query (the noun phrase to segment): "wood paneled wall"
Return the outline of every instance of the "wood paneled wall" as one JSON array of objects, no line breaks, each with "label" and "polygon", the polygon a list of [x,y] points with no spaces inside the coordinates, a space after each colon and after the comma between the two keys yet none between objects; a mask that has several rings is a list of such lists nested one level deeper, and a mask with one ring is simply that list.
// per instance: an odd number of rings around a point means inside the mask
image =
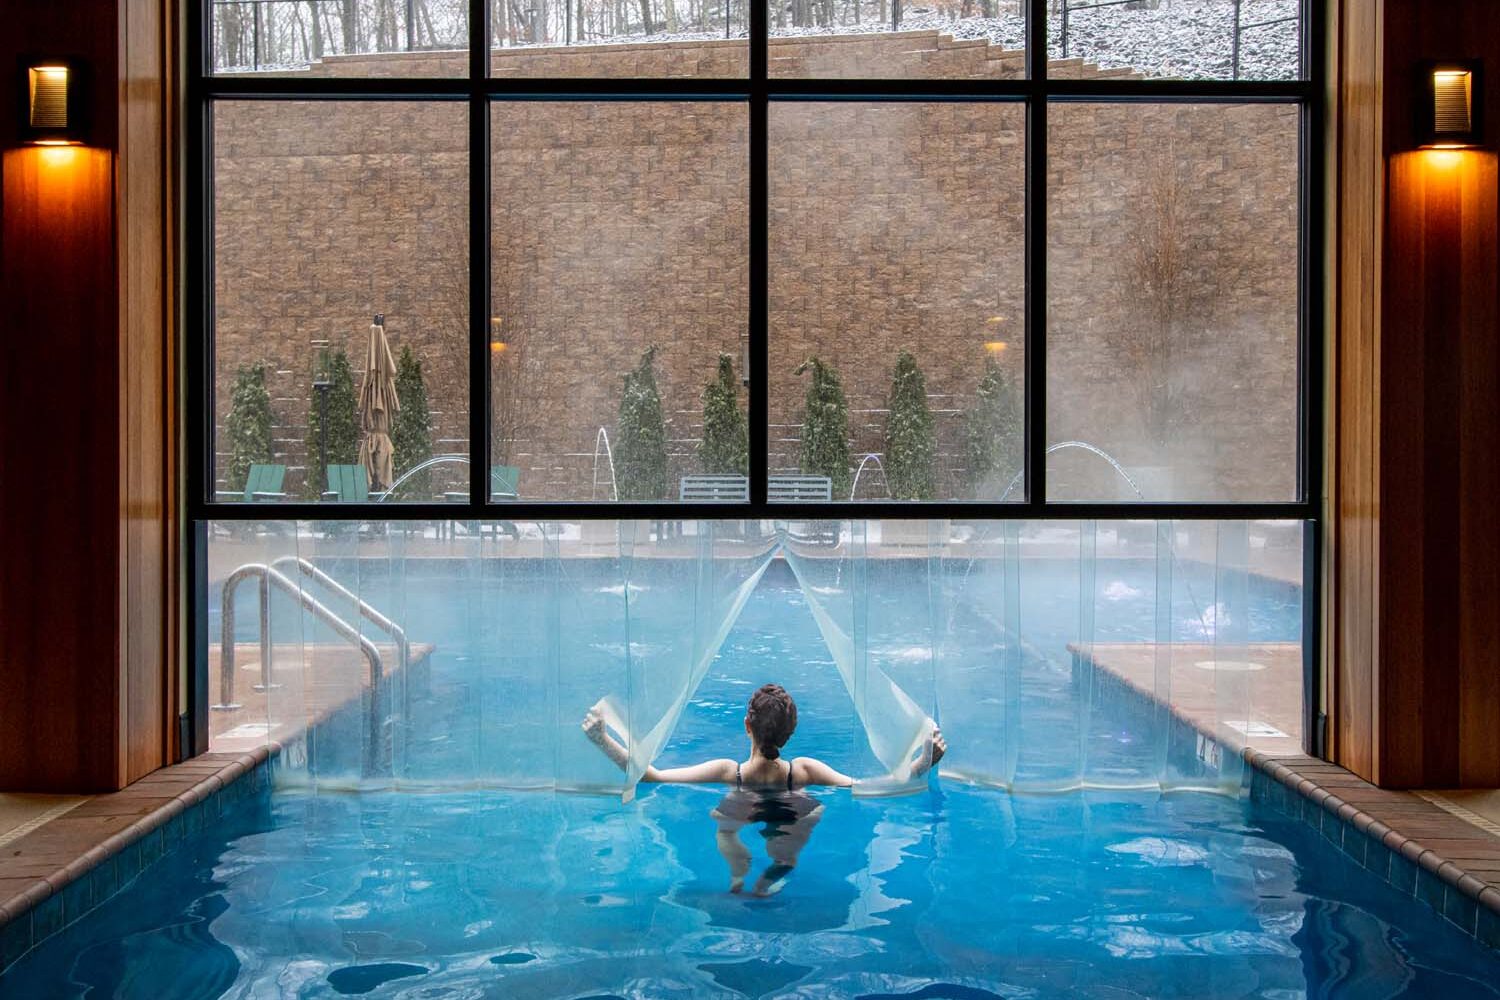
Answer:
[{"label": "wood paneled wall", "polygon": [[14,146],[18,57],[26,52],[84,59],[91,75],[91,129],[86,148],[10,148],[0,160],[0,299],[5,305],[5,361],[0,366],[0,667],[0,790],[87,791],[116,789],[163,764],[171,752],[174,578],[171,361],[166,288],[169,269],[164,6],[159,0],[21,0],[6,9],[7,30],[0,39],[0,72],[4,72],[0,144]]},{"label": "wood paneled wall", "polygon": [[1380,660],[1378,575],[1374,572],[1380,540],[1378,411],[1380,395],[1380,268],[1384,203],[1382,42],[1384,0],[1343,0],[1338,6],[1335,28],[1333,126],[1337,136],[1335,156],[1329,161],[1335,173],[1335,215],[1329,237],[1335,246],[1333,349],[1333,440],[1328,468],[1330,507],[1327,607],[1327,627],[1332,639],[1329,660],[1328,750],[1333,759],[1369,779],[1374,774],[1376,685]]},{"label": "wood paneled wall", "polygon": [[1500,5],[1478,2],[1444,4],[1442,18],[1414,0],[1345,0],[1339,7],[1336,381],[1333,498],[1335,541],[1330,571],[1333,646],[1330,751],[1336,761],[1386,787],[1500,786],[1500,534],[1490,513],[1500,488],[1500,343],[1500,198],[1496,156],[1484,151],[1416,151],[1415,125],[1421,60],[1448,57],[1483,58],[1488,65],[1486,136],[1496,137],[1500,71]]}]

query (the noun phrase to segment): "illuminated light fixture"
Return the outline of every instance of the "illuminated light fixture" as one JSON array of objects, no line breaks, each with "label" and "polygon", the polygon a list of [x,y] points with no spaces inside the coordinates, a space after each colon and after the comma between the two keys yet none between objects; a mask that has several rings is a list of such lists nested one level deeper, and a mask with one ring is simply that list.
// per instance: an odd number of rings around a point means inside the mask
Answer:
[{"label": "illuminated light fixture", "polygon": [[1482,105],[1482,80],[1480,63],[1476,61],[1444,61],[1425,64],[1422,75],[1426,92],[1419,104],[1420,117],[1418,135],[1421,149],[1462,149],[1479,145],[1481,141]]},{"label": "illuminated light fixture", "polygon": [[18,91],[21,104],[19,118],[22,143],[45,146],[83,145],[86,137],[86,118],[83,98],[86,82],[82,65],[75,60],[46,58],[22,59]]},{"label": "illuminated light fixture", "polygon": [[993,340],[995,341],[987,341],[984,345],[986,351],[993,355],[1000,355],[1008,349],[1009,344],[1005,341]]},{"label": "illuminated light fixture", "polygon": [[501,328],[503,324],[503,317],[491,317],[490,347],[491,353],[498,354],[504,352],[508,345],[502,338]]}]

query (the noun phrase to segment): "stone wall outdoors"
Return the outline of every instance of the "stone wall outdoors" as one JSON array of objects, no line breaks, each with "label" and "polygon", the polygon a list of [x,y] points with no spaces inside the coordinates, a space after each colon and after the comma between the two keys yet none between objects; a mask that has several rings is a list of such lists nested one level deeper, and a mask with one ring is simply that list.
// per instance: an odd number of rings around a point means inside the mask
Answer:
[{"label": "stone wall outdoors", "polygon": [[[1049,438],[1085,440],[1115,455],[1154,498],[1285,499],[1295,489],[1297,336],[1297,108],[1287,105],[1148,105],[1055,106],[1049,160]],[[542,500],[594,497],[595,436],[601,426],[613,431],[623,374],[654,344],[675,474],[695,472],[701,391],[721,351],[740,357],[748,309],[747,116],[743,103],[679,102],[519,102],[494,105],[492,127],[493,378],[507,462],[522,466],[521,495]],[[849,396],[855,457],[880,451],[884,404],[897,351],[910,348],[923,366],[938,423],[943,495],[974,496],[962,469],[961,418],[990,355],[1019,373],[1024,359],[1024,110],[1013,104],[785,103],[770,109],[771,469],[794,470],[804,384],[791,369],[814,352],[839,368]],[[234,102],[215,107],[216,367],[220,425],[236,367],[261,359],[270,363],[279,455],[300,480],[314,338],[329,338],[359,357],[372,313],[384,312],[394,349],[409,345],[425,364],[439,452],[467,450],[467,108],[462,103]],[[1128,346],[1133,331],[1163,315],[1163,297],[1146,287],[1142,262],[1160,242],[1162,191],[1171,191],[1171,237],[1188,291],[1166,296],[1174,344],[1170,444],[1152,442]],[[1075,451],[1055,456],[1052,478],[1065,495],[1122,496],[1121,480],[1100,459]],[[685,50],[734,42],[605,47],[639,67],[647,49],[681,63]],[[799,38],[799,57],[811,60],[842,40]],[[604,57],[577,46],[562,53],[596,63]],[[883,495],[878,475],[861,484],[860,495]],[[362,62],[387,67],[415,57],[370,57]]]}]

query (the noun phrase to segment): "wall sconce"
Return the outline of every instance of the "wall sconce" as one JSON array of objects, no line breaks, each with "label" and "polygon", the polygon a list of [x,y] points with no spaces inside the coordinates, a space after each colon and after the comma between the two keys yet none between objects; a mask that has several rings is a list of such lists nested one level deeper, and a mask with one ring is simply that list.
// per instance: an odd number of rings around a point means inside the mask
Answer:
[{"label": "wall sconce", "polygon": [[22,60],[18,90],[21,104],[19,118],[22,143],[37,145],[83,145],[86,138],[87,123],[84,97],[87,87],[85,67],[77,60],[33,57]]},{"label": "wall sconce", "polygon": [[490,320],[490,333],[489,342],[490,350],[493,355],[498,355],[504,352],[508,346],[503,337],[502,329],[503,319],[494,315]]},{"label": "wall sconce", "polygon": [[1418,140],[1422,149],[1456,149],[1477,146],[1481,143],[1482,109],[1482,87],[1481,64],[1476,60],[1445,60],[1423,64],[1424,95],[1419,104]]}]

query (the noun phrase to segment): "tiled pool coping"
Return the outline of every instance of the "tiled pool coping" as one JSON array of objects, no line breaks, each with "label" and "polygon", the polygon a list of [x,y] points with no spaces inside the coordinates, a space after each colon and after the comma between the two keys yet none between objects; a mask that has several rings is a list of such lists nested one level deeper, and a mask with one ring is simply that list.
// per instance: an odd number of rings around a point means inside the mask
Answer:
[{"label": "tiled pool coping", "polygon": [[1402,894],[1425,903],[1462,932],[1490,948],[1500,952],[1500,838],[1420,793],[1379,788],[1336,764],[1303,754],[1274,754],[1245,745],[1244,738],[1217,723],[1217,705],[1209,713],[1162,702],[1155,695],[1114,670],[1107,659],[1090,656],[1087,650],[1071,646],[1075,672],[1085,663],[1092,664],[1111,695],[1165,712],[1180,735],[1169,741],[1178,746],[1192,746],[1184,734],[1206,738],[1245,759],[1250,799],[1309,825],[1343,853]]},{"label": "tiled pool coping", "polygon": [[37,945],[117,894],[189,836],[218,819],[226,807],[271,786],[270,768],[281,747],[273,743],[242,754],[208,754],[155,772],[116,793],[97,796],[0,849],[0,972]]},{"label": "tiled pool coping", "polygon": [[1464,933],[1492,949],[1500,950],[1500,840],[1416,793],[1380,789],[1339,766],[1305,755],[1277,757],[1248,748],[1243,754],[1250,767],[1250,798],[1310,825],[1337,849],[1400,893],[1426,904]]}]

